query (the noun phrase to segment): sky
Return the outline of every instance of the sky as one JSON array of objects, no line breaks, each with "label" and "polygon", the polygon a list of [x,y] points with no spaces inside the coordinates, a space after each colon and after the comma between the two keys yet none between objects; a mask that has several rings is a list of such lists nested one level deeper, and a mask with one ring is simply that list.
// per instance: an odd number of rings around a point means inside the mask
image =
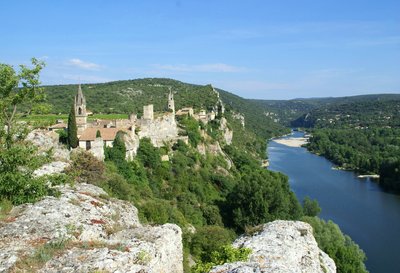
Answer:
[{"label": "sky", "polygon": [[2,0],[0,4],[0,63],[11,64],[17,68],[19,64],[28,64],[32,56],[45,61],[46,66],[41,75],[42,84],[63,84],[92,83],[152,77],[170,78],[194,84],[210,84],[246,98],[269,99],[287,99],[312,97],[345,96],[378,93],[400,93],[400,0],[367,1],[363,0],[240,0],[151,0],[77,1],[73,0],[9,1]]}]

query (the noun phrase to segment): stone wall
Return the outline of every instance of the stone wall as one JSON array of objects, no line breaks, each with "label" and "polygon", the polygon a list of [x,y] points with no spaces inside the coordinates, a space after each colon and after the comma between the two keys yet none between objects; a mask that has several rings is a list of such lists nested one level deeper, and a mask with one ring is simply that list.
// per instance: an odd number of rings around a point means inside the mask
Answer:
[{"label": "stone wall", "polygon": [[178,130],[177,125],[175,119],[175,115],[172,113],[168,113],[154,120],[142,119],[138,120],[138,124],[140,129],[138,133],[139,138],[143,138],[145,137],[150,138],[153,145],[157,147],[160,147],[164,145],[164,142],[172,141],[176,141],[178,137]]}]

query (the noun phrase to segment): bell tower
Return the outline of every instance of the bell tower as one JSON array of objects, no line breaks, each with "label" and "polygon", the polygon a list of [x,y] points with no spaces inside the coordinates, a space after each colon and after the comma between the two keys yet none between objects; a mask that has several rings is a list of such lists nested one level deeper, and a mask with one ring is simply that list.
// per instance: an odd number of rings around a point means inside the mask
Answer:
[{"label": "bell tower", "polygon": [[175,115],[175,107],[173,94],[171,90],[170,91],[168,97],[168,110],[172,110],[172,111]]},{"label": "bell tower", "polygon": [[84,98],[82,91],[81,86],[79,83],[77,95],[75,96],[74,107],[75,111],[76,121],[78,131],[77,133],[79,137],[82,133],[87,127],[87,118],[86,107],[86,103],[85,96]]}]

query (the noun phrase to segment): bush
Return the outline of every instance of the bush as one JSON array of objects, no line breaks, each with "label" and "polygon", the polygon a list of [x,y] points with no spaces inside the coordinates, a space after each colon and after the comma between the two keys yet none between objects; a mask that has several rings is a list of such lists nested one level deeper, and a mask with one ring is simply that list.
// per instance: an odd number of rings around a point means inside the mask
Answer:
[{"label": "bush", "polygon": [[142,162],[145,167],[155,169],[159,166],[161,165],[161,161],[160,154],[159,150],[155,147],[152,144],[149,138],[144,138],[140,140],[140,144],[138,149],[137,152],[137,156],[141,162]]},{"label": "bush", "polygon": [[235,248],[230,245],[220,247],[218,250],[212,252],[210,256],[210,261],[200,261],[192,268],[191,273],[205,273],[209,272],[212,268],[217,265],[221,265],[227,263],[231,263],[239,261],[246,261],[251,252],[251,250],[247,248]]},{"label": "bush", "polygon": [[216,251],[225,245],[231,244],[231,243],[235,237],[235,232],[231,231],[220,226],[206,226],[197,228],[197,232],[193,235],[190,246],[191,252],[194,257],[198,260],[208,262],[212,260],[212,252]]},{"label": "bush", "polygon": [[104,178],[104,163],[100,161],[89,152],[85,151],[78,151],[71,156],[72,164],[66,169],[65,173],[75,178],[77,182],[87,183],[92,184],[99,186],[103,182]]}]

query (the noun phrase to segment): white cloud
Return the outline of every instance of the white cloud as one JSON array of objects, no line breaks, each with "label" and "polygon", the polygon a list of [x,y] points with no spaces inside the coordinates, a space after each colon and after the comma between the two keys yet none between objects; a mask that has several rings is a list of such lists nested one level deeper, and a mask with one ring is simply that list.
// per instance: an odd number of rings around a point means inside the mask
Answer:
[{"label": "white cloud", "polygon": [[102,67],[101,65],[89,62],[86,62],[81,60],[77,58],[73,58],[68,61],[68,64],[82,69],[89,70],[94,70],[96,71],[101,69]]},{"label": "white cloud", "polygon": [[189,65],[185,64],[171,65],[165,65],[157,64],[153,65],[153,67],[159,70],[167,71],[180,72],[199,72],[212,73],[216,72],[229,73],[242,72],[248,70],[246,69],[247,68],[234,66],[222,63],[216,63],[212,64],[207,64]]}]

